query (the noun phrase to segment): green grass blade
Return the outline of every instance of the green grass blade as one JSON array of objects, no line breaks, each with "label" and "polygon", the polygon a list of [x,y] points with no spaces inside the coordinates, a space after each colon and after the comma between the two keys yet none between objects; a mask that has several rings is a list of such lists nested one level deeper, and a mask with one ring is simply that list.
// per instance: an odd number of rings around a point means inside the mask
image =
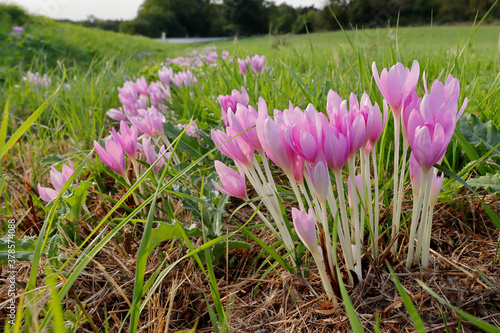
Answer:
[{"label": "green grass blade", "polygon": [[[17,141],[29,128],[40,116],[43,112],[49,105],[51,100],[58,94],[63,84],[65,77],[66,73],[64,70],[63,75],[61,82],[57,88],[31,116],[18,128],[7,142],[2,147],[0,151],[0,158],[2,158],[7,152]],[[4,125],[2,121],[2,129]]]},{"label": "green grass blade", "polygon": [[425,333],[426,331],[422,320],[417,310],[410,297],[400,282],[392,268],[392,267],[388,266],[390,273],[392,277],[405,306],[409,314],[416,329],[420,333]]},{"label": "green grass blade", "polygon": [[500,328],[497,327],[480,319],[479,319],[455,306],[452,305],[442,298],[435,292],[423,282],[420,280],[416,280],[422,287],[425,290],[432,296],[437,299],[437,300],[457,313],[479,328],[486,332],[493,333],[500,333]]}]

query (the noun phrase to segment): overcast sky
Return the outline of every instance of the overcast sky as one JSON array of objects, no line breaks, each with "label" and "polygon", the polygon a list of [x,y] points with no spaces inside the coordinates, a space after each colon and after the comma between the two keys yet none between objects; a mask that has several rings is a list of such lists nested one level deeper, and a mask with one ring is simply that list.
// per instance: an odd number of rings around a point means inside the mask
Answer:
[{"label": "overcast sky", "polygon": [[[129,20],[135,18],[139,7],[144,0],[0,0],[0,3],[13,3],[22,6],[31,13],[58,19],[85,20],[90,14],[101,19],[120,19]],[[284,2],[296,7],[301,6],[309,6],[314,5],[318,8],[322,7],[324,0],[271,0],[280,5]]]}]

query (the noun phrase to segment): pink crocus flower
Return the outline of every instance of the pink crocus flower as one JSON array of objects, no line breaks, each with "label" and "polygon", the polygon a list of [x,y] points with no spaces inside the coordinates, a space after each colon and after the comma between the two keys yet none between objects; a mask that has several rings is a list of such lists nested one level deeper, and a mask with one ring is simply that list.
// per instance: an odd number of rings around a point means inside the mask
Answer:
[{"label": "pink crocus flower", "polygon": [[231,196],[240,198],[246,201],[249,199],[246,192],[246,181],[243,173],[238,166],[238,172],[219,161],[215,161],[215,167],[220,179],[222,186],[213,180],[212,179],[212,183],[216,189],[225,194]]},{"label": "pink crocus flower", "polygon": [[230,55],[228,51],[227,50],[223,50],[221,53],[221,56],[223,60],[227,60],[228,59]]},{"label": "pink crocus flower", "polygon": [[255,127],[258,114],[256,110],[250,105],[247,107],[239,103],[235,112],[230,108],[228,111],[228,118],[229,126],[234,128],[243,133],[241,135],[245,141],[249,144],[256,150],[260,153],[264,152],[261,145],[257,135],[257,131]]},{"label": "pink crocus flower", "polygon": [[126,166],[124,153],[122,147],[122,145],[118,143],[111,139],[105,142],[105,149],[96,141],[94,141],[94,146],[99,157],[104,164],[119,174],[125,177],[126,171]]},{"label": "pink crocus flower", "polygon": [[116,132],[114,128],[109,132],[112,136],[114,141],[122,146],[123,151],[132,159],[136,159],[138,155],[138,131],[137,126],[133,125],[129,128],[123,119],[120,123],[120,132]]},{"label": "pink crocus flower", "polygon": [[65,184],[75,171],[72,161],[68,158],[69,165],[64,164],[61,172],[57,171],[54,167],[51,167],[50,176],[52,184],[54,188],[42,187],[39,183],[37,186],[40,197],[44,202],[49,202],[56,198],[59,193]]},{"label": "pink crocus flower", "polygon": [[339,132],[337,128],[332,125],[327,133],[322,147],[324,152],[325,159],[329,166],[336,172],[341,170],[344,166],[347,161],[350,154],[350,140],[340,132]]},{"label": "pink crocus flower", "polygon": [[395,115],[398,116],[401,114],[403,104],[407,97],[415,88],[418,82],[420,69],[418,61],[414,60],[411,71],[399,62],[395,65],[391,67],[388,72],[385,67],[380,74],[380,78],[375,61],[372,65],[372,71],[377,85],[382,95],[387,101]]},{"label": "pink crocus flower", "polygon": [[315,195],[318,197],[320,204],[325,205],[329,189],[329,185],[331,182],[328,170],[326,163],[322,160],[319,160],[314,166],[310,167],[309,164],[306,164],[313,186]]},{"label": "pink crocus flower", "polygon": [[17,26],[13,26],[12,29],[12,34],[18,36],[22,35],[24,29],[22,28],[24,27]]},{"label": "pink crocus flower", "polygon": [[136,117],[130,117],[129,120],[143,133],[148,136],[155,136],[164,134],[163,124],[165,121],[165,116],[159,112],[153,107],[146,110],[142,109],[139,110],[139,115]]},{"label": "pink crocus flower", "polygon": [[176,125],[177,128],[181,130],[187,128],[186,132],[185,132],[188,136],[192,136],[196,138],[199,142],[200,138],[200,137],[196,132],[197,129],[198,131],[198,127],[197,125],[194,121],[189,124],[180,124]]},{"label": "pink crocus flower", "polygon": [[124,112],[122,107],[120,107],[117,109],[113,108],[108,110],[106,113],[107,116],[114,120],[118,121],[127,120],[127,117]]},{"label": "pink crocus flower", "polygon": [[[357,194],[356,194],[361,200],[363,203],[365,200],[365,195],[364,197],[365,190],[363,184],[363,174],[359,174],[355,176],[355,182]],[[353,192],[351,179],[350,175],[347,180],[348,190],[348,195],[351,201],[352,201],[352,190]]]},{"label": "pink crocus flower", "polygon": [[182,71],[177,73],[173,75],[172,80],[172,81],[177,88],[179,88],[183,86],[188,87],[193,86],[191,85],[196,85],[198,82],[196,78],[193,73],[189,70],[185,71]]},{"label": "pink crocus flower", "polygon": [[213,141],[216,146],[220,146],[219,149],[224,155],[240,163],[247,168],[251,168],[253,163],[254,157],[254,150],[252,146],[245,141],[241,135],[237,135],[239,134],[238,130],[231,127],[226,127],[227,134],[222,131],[218,130],[211,130],[211,136]]},{"label": "pink crocus flower", "polygon": [[148,88],[148,92],[151,103],[151,105],[155,107],[160,109],[161,108],[165,109],[166,107],[164,101],[170,99],[170,93],[169,89],[164,86],[161,82],[152,82]]},{"label": "pink crocus flower", "polygon": [[240,73],[241,75],[245,75],[247,71],[247,64],[245,60],[238,58],[237,60],[239,68]]},{"label": "pink crocus flower", "polygon": [[241,86],[241,93],[236,89],[232,89],[231,95],[219,95],[218,99],[221,106],[221,112],[224,125],[227,126],[228,124],[227,113],[230,108],[234,112],[236,112],[238,103],[244,106],[249,106],[249,96],[245,88]]},{"label": "pink crocus flower", "polygon": [[292,216],[293,224],[297,234],[309,251],[315,255],[319,252],[318,240],[316,230],[316,225],[313,208],[309,208],[308,212],[301,211],[293,207],[292,210]]},{"label": "pink crocus flower", "polygon": [[154,145],[152,145],[150,137],[142,139],[142,145],[144,154],[146,158],[146,162],[151,165],[154,164],[159,156],[163,155],[161,159],[160,159],[152,169],[156,172],[164,166],[166,161],[170,158],[171,152],[167,152],[164,156],[163,154],[166,149],[164,145],[161,146],[159,150],[159,154],[157,155]]},{"label": "pink crocus flower", "polygon": [[259,56],[258,53],[251,58],[251,63],[252,67],[257,73],[261,72],[263,66],[265,61],[265,56],[263,55]]},{"label": "pink crocus flower", "polygon": [[137,79],[136,82],[136,89],[139,94],[148,96],[148,83],[145,77],[143,75],[142,77]]},{"label": "pink crocus flower", "polygon": [[158,71],[158,75],[161,81],[167,86],[169,86],[172,79],[173,74],[173,70],[171,67],[167,67],[165,66],[160,70]]}]

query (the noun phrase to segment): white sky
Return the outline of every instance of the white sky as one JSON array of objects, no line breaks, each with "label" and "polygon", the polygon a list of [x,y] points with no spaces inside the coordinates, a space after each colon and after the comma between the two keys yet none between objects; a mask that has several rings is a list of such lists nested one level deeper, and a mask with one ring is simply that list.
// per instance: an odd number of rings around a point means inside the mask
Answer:
[{"label": "white sky", "polygon": [[[139,7],[145,0],[0,0],[0,3],[11,3],[19,5],[23,7],[33,14],[43,15],[52,18],[60,19],[85,20],[90,14],[101,19],[122,19],[127,20],[135,18]],[[318,8],[321,8],[325,0],[271,0],[278,4],[285,2],[295,7],[302,6],[309,6],[314,5]]]}]

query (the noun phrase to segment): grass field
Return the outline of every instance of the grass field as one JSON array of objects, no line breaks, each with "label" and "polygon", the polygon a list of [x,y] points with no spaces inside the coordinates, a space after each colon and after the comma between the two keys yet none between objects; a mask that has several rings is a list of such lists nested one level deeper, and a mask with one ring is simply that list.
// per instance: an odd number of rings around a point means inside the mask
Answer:
[{"label": "grass field", "polygon": [[[1,123],[0,230],[0,321],[5,332],[88,332],[195,332],[348,332],[442,331],[451,332],[500,332],[500,203],[500,133],[500,66],[498,26],[443,26],[341,31],[294,36],[262,36],[203,45],[170,44],[145,38],[89,29],[30,16],[0,4],[0,110],[4,111]],[[402,183],[402,212],[397,235],[391,232],[398,165],[394,167],[395,129],[391,115],[377,144],[378,171],[368,169],[369,193],[376,186],[380,201],[379,238],[374,242],[366,208],[377,202],[374,196],[358,208],[366,223],[361,222],[360,279],[355,279],[343,260],[346,250],[336,238],[338,216],[329,200],[324,229],[331,236],[337,271],[330,270],[330,282],[337,279],[339,294],[331,298],[325,291],[319,267],[293,224],[291,210],[299,204],[317,209],[316,218],[322,217],[317,189],[307,181],[299,198],[293,181],[273,162],[260,178],[269,181],[266,192],[277,199],[274,209],[248,176],[245,190],[250,200],[232,197],[218,191],[211,182],[224,176],[215,172],[214,160],[234,165],[214,144],[210,130],[225,130],[219,97],[245,87],[251,104],[257,109],[260,97],[265,99],[269,110],[289,108],[289,101],[304,111],[309,103],[325,115],[330,88],[346,100],[353,91],[359,98],[364,92],[381,107],[384,101],[371,72],[373,60],[380,71],[399,62],[410,68],[415,59],[421,66],[416,92],[421,98],[426,93],[422,79],[424,71],[428,88],[436,78],[444,83],[451,73],[460,83],[459,106],[467,97],[468,106],[457,125],[441,164],[446,176],[436,205],[430,213],[434,221],[429,237],[430,265],[405,267],[417,195],[407,171]],[[94,140],[104,146],[111,130],[121,125],[105,114],[129,103],[155,105],[165,118],[162,133],[151,135],[155,154],[163,142],[173,153],[165,166],[154,170],[147,155],[124,159],[124,170],[114,172],[96,152]],[[169,59],[186,56],[203,58],[199,66],[171,63],[174,74],[190,68],[197,79],[197,84],[148,86],[145,101],[131,100],[117,89],[144,76],[148,84],[160,81],[158,72]],[[237,60],[256,54],[266,55],[263,70],[240,73]],[[60,170],[70,157],[75,168],[71,178],[57,179],[50,167]],[[29,71],[52,78],[49,84],[33,85],[34,79],[23,80]],[[45,202],[38,186],[48,187],[60,185],[51,201]],[[196,122],[198,138],[176,126]],[[355,220],[353,197],[338,198],[348,202],[350,220]],[[347,190],[348,165],[339,173]],[[327,174],[337,194],[334,171]],[[23,26],[21,35],[13,34],[12,26]],[[254,163],[266,163],[263,153]],[[287,247],[287,231],[294,249]],[[229,57],[223,60],[222,51],[228,51]]]}]

